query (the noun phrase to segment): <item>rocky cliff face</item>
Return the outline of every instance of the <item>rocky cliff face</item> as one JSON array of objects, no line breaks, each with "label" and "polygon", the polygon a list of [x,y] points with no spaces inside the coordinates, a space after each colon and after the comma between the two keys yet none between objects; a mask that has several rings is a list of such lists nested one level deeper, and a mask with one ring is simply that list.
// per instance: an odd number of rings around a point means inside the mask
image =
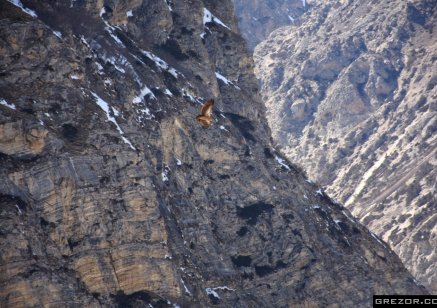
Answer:
[{"label": "rocky cliff face", "polygon": [[253,52],[255,46],[265,39],[274,30],[282,26],[300,24],[299,18],[307,9],[311,7],[316,0],[312,0],[308,1],[304,0],[233,0],[236,15],[238,19],[238,25],[242,35],[246,41],[250,52]]},{"label": "rocky cliff face", "polygon": [[[216,305],[223,307],[284,307],[288,305],[327,306],[342,303],[347,306],[370,306],[372,294],[424,293],[389,247],[352,218],[346,209],[330,200],[320,188],[310,182],[272,147],[263,105],[258,97],[252,62],[238,33],[230,2],[202,1],[12,1],[0,1],[0,173],[0,302],[2,306],[139,307],[149,304],[155,307],[204,307]],[[195,119],[203,100],[211,97],[217,100],[211,129],[203,129]]]},{"label": "rocky cliff face", "polygon": [[346,204],[353,214],[391,245],[414,275],[432,291],[437,292],[437,230],[436,191],[437,69],[437,13],[435,1],[330,1],[315,8],[302,17],[303,25],[281,28],[275,32],[255,50],[256,72],[262,83],[262,94],[267,106],[267,115],[274,138],[283,148],[289,158],[304,167],[311,177],[327,188],[328,192],[338,200]]}]

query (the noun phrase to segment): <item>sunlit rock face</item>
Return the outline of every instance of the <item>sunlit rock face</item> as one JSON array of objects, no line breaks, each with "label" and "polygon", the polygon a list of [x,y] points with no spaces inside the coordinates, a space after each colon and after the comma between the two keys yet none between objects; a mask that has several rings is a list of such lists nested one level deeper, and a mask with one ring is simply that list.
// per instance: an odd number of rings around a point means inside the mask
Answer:
[{"label": "sunlit rock face", "polygon": [[[223,307],[326,306],[342,303],[347,306],[369,306],[373,294],[424,293],[388,246],[353,219],[347,210],[330,199],[319,186],[313,184],[272,146],[263,103],[259,100],[252,61],[239,34],[231,3],[227,1],[0,1],[0,273],[0,306],[113,307],[206,307],[216,305]],[[195,119],[202,104],[209,98],[215,99],[212,127],[204,129]]]},{"label": "sunlit rock face", "polygon": [[301,25],[285,27],[275,31],[255,49],[256,73],[262,84],[262,96],[267,108],[267,116],[274,139],[281,147],[290,160],[302,166],[310,177],[326,188],[330,195],[348,207],[354,215],[389,244],[398,254],[414,276],[431,290],[437,292],[437,261],[436,248],[437,244],[436,177],[437,155],[436,151],[437,49],[436,29],[437,19],[435,1],[329,1],[314,7],[301,17]]},{"label": "sunlit rock face", "polygon": [[248,48],[250,52],[253,52],[255,46],[267,38],[271,32],[283,26],[294,25],[300,24],[300,17],[303,13],[314,5],[318,0],[312,0],[308,1],[304,0],[232,0],[234,4],[235,12],[238,20],[238,24],[241,34],[247,43]]}]

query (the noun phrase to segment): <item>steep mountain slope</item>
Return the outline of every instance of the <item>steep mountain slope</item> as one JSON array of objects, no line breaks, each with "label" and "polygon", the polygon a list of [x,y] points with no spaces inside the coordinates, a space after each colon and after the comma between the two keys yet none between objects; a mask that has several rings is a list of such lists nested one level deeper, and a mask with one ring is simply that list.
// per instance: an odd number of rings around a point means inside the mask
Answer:
[{"label": "steep mountain slope", "polygon": [[[372,294],[424,293],[425,289],[417,285],[393,251],[350,216],[346,209],[331,200],[272,148],[263,105],[258,97],[252,62],[237,31],[230,1],[80,1],[0,1],[0,153],[0,306],[143,307],[148,303],[155,307],[205,307],[215,305],[223,307],[284,307],[288,305],[328,306],[341,303],[347,306],[370,306]],[[202,102],[211,97],[216,100],[213,126],[204,130],[195,119]]]},{"label": "steep mountain slope", "polygon": [[233,0],[236,15],[238,19],[238,25],[242,35],[246,41],[249,49],[252,53],[257,44],[264,40],[274,30],[282,26],[300,23],[299,18],[311,5],[315,0],[310,1],[302,0]]},{"label": "steep mountain slope", "polygon": [[262,82],[262,94],[267,106],[267,115],[274,138],[283,148],[288,157],[302,166],[312,178],[327,188],[328,193],[349,207],[352,213],[390,244],[413,274],[432,291],[437,292],[437,205],[436,194],[437,134],[437,13],[435,1],[329,1],[304,15],[302,26],[281,28],[275,32],[255,50],[256,73]]}]

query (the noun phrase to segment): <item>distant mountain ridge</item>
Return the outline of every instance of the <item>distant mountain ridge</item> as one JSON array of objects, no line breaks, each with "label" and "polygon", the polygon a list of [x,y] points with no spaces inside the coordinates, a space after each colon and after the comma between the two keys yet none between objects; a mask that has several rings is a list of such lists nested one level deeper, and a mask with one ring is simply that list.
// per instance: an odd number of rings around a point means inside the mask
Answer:
[{"label": "distant mountain ridge", "polygon": [[437,201],[436,196],[437,132],[437,18],[436,1],[328,1],[314,6],[301,19],[302,25],[278,28],[255,49],[256,74],[262,84],[262,95],[267,107],[267,116],[274,139],[292,161],[301,165],[314,180],[325,186],[330,195],[346,205],[365,224],[391,245],[415,277],[432,291],[437,293]]}]

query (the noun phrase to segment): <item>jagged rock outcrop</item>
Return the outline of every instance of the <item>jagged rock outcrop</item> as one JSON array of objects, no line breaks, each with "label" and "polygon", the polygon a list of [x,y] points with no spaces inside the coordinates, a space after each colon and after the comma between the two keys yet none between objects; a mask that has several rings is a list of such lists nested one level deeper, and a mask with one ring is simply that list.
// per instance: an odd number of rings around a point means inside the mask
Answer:
[{"label": "jagged rock outcrop", "polygon": [[238,19],[238,24],[241,34],[246,41],[250,52],[253,52],[255,46],[265,39],[274,30],[282,26],[293,24],[300,24],[299,17],[310,7],[317,1],[313,0],[308,1],[304,0],[233,0],[236,15]]},{"label": "jagged rock outcrop", "polygon": [[[272,148],[263,105],[258,97],[252,62],[238,33],[230,1],[199,1],[14,1],[0,1],[0,154],[0,302],[2,306],[137,307],[149,304],[155,307],[232,307],[336,306],[339,302],[347,306],[370,306],[372,294],[427,293],[412,278],[393,251],[350,216],[347,210],[330,199]],[[203,129],[195,119],[202,102],[211,97],[216,100],[212,128]]]},{"label": "jagged rock outcrop", "polygon": [[346,204],[353,214],[391,245],[412,273],[433,292],[437,292],[437,229],[436,192],[437,68],[437,18],[436,1],[329,1],[311,10],[301,18],[303,25],[282,28],[272,33],[255,51],[256,72],[262,83],[262,94],[267,106],[267,115],[274,138],[291,160],[299,164],[336,199]]}]

